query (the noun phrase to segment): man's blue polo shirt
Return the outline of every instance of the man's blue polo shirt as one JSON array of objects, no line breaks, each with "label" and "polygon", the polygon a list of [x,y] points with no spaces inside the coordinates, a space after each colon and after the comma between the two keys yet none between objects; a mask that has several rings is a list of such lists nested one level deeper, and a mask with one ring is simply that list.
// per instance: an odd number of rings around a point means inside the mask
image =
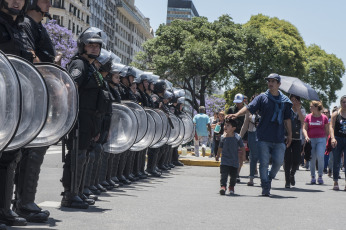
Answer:
[{"label": "man's blue polo shirt", "polygon": [[[282,121],[280,125],[277,121],[271,122],[275,109],[275,103],[271,100],[263,93],[258,96],[250,103],[247,106],[248,110],[253,114],[257,111],[259,111],[259,115],[261,116],[259,124],[257,128],[257,139],[260,141],[272,142],[277,143],[283,143],[285,139],[284,132],[285,131],[284,122]],[[291,113],[291,108],[292,104],[288,103],[284,103],[285,107],[283,111],[283,120],[290,119]],[[273,98],[278,99],[278,96]]]}]

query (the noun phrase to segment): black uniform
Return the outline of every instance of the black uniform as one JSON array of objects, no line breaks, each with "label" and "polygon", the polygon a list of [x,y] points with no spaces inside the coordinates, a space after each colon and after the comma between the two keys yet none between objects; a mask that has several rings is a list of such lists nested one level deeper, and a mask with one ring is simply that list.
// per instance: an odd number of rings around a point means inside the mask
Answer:
[{"label": "black uniform", "polygon": [[40,60],[42,62],[46,62],[53,63],[56,55],[55,48],[49,36],[47,31],[43,26],[41,22],[38,23],[28,16],[26,16],[21,24],[27,35],[29,44],[32,48],[36,55]]},{"label": "black uniform", "polygon": [[[87,150],[89,147],[93,138],[101,133],[102,115],[107,109],[102,93],[103,81],[102,77],[93,65],[89,63],[89,61],[82,56],[76,55],[69,64],[67,69],[78,85],[79,97],[79,107],[78,122],[68,137],[67,146],[69,151],[65,159],[62,182],[65,191],[61,206],[73,207],[76,203],[78,208],[87,208],[88,205],[83,206],[76,194],[77,192],[81,193],[81,188],[83,176],[83,171],[85,166]],[[73,150],[73,154],[77,154],[77,159],[76,182],[71,186],[71,181],[72,177],[71,172],[71,154]],[[73,148],[74,133],[78,127],[78,154]],[[82,194],[79,195],[83,198]]]},{"label": "black uniform", "polygon": [[[13,192],[14,181],[15,171],[17,164],[21,158],[21,150],[14,150],[16,151],[11,151],[0,153],[0,220],[0,224],[4,223],[8,225],[26,225],[25,219],[19,217],[14,213],[10,209]],[[27,50],[30,50],[29,46],[27,42],[27,38],[24,32],[20,27],[19,24],[22,18],[18,16],[16,21],[13,21],[12,16],[0,11],[0,48],[4,53],[17,55],[22,57],[31,62],[33,59],[33,55]]]},{"label": "black uniform", "polygon": [[[25,218],[30,222],[40,222],[47,221],[50,213],[46,210],[42,211],[35,203],[36,188],[38,184],[40,169],[44,159],[44,155],[49,147],[39,147],[37,148],[26,148],[22,149],[22,158],[17,167],[16,180],[16,191],[15,195],[16,200],[14,204],[14,209],[17,213],[19,215]],[[21,24],[21,26],[24,30],[27,36],[29,45],[42,62],[54,62],[55,52],[54,46],[46,30],[41,23],[36,23],[30,16],[26,16]]]}]

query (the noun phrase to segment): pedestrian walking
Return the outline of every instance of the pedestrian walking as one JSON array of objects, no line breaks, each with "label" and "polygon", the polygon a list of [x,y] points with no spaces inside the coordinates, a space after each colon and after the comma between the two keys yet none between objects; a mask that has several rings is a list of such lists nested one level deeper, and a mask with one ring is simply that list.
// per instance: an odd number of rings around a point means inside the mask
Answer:
[{"label": "pedestrian walking", "polygon": [[[285,148],[290,146],[292,140],[291,123],[290,119],[292,103],[287,96],[286,96],[278,89],[281,84],[281,78],[279,74],[274,73],[265,78],[267,82],[268,90],[258,96],[248,105],[244,107],[237,113],[228,115],[229,117],[234,119],[244,114],[248,111],[253,114],[258,111],[261,117],[257,130],[257,134],[260,166],[260,172],[262,191],[262,196],[270,196],[271,184],[272,180],[276,175],[283,163],[284,159]],[[270,170],[268,169],[270,157],[272,160],[272,166]],[[286,145],[285,144],[285,134],[284,136],[285,126],[287,131]]]},{"label": "pedestrian walking", "polygon": [[[332,146],[335,150],[334,152],[333,173],[333,177],[334,183],[333,190],[339,190],[338,179],[339,179],[339,175],[341,164],[341,156],[343,151],[344,161],[345,163],[346,143],[346,95],[345,95],[341,97],[340,102],[340,109],[332,114],[330,125],[330,130],[331,142]],[[346,181],[346,170],[345,172],[345,183]],[[346,192],[346,182],[345,185],[345,189],[344,189]]]},{"label": "pedestrian walking", "polygon": [[206,111],[204,106],[200,106],[199,109],[199,114],[195,115],[193,119],[193,123],[195,124],[196,132],[194,144],[194,148],[195,156],[199,158],[199,145],[202,145],[202,153],[203,157],[205,156],[206,152],[206,146],[208,142],[208,138],[212,137],[211,136],[211,129],[209,116],[205,114]]},{"label": "pedestrian walking", "polygon": [[221,186],[220,191],[220,195],[225,195],[227,185],[227,181],[229,175],[230,176],[229,191],[230,194],[234,194],[234,188],[236,181],[238,170],[239,165],[238,148],[245,154],[245,148],[242,140],[239,134],[235,133],[237,122],[231,119],[227,119],[225,122],[224,129],[225,134],[221,136],[219,147],[216,158],[218,162],[221,152],[222,153],[220,169],[221,178],[220,181]]},{"label": "pedestrian walking", "polygon": [[322,177],[323,175],[324,161],[324,155],[326,143],[326,140],[329,134],[329,130],[328,119],[323,113],[322,115],[323,108],[323,104],[319,101],[312,101],[310,104],[310,109],[311,113],[307,115],[304,121],[303,133],[305,137],[305,142],[311,142],[311,148],[312,146],[311,155],[310,167],[311,177],[311,184],[316,184],[315,172],[316,164],[316,159],[318,162],[318,183],[323,185],[323,181]]}]

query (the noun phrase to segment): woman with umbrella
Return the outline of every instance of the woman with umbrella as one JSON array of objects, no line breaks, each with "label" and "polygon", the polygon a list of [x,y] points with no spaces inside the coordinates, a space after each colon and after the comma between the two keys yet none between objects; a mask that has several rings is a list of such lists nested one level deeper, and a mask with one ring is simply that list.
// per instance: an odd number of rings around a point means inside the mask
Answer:
[{"label": "woman with umbrella", "polygon": [[319,101],[312,101],[310,104],[310,109],[311,113],[307,115],[304,121],[303,132],[305,138],[305,142],[310,142],[312,147],[311,154],[312,159],[310,164],[311,172],[311,184],[316,184],[315,171],[316,164],[316,160],[318,160],[318,183],[323,185],[323,181],[322,177],[323,175],[324,159],[324,153],[326,144],[326,140],[329,134],[329,125],[327,116],[322,114],[323,108],[323,104]]},{"label": "woman with umbrella", "polygon": [[292,142],[290,146],[286,148],[284,161],[285,179],[286,183],[285,184],[285,188],[290,188],[290,186],[295,186],[295,175],[296,171],[299,166],[301,150],[302,130],[302,125],[304,121],[306,113],[304,108],[302,107],[300,97],[295,95],[291,94],[290,99],[293,104],[291,113],[292,131]]},{"label": "woman with umbrella", "polygon": [[[344,160],[345,162],[346,144],[346,95],[345,95],[341,97],[340,104],[340,109],[336,111],[332,114],[330,125],[330,130],[331,142],[333,149],[334,147],[333,168],[333,175],[334,185],[333,190],[339,190],[338,180],[339,176],[340,169],[341,155],[343,151],[344,153]],[[345,186],[345,192],[346,190],[346,184]],[[345,177],[346,175],[346,170],[345,172]]]}]

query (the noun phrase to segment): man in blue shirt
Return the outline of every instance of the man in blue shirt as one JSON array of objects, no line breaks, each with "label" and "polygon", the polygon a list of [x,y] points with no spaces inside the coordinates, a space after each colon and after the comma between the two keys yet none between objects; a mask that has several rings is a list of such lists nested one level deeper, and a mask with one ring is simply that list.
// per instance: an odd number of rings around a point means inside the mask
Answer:
[{"label": "man in blue shirt", "polygon": [[202,152],[203,158],[205,155],[206,147],[208,140],[211,136],[211,131],[210,120],[209,116],[205,114],[205,110],[206,111],[204,106],[200,106],[199,109],[199,114],[195,115],[193,119],[193,123],[195,124],[196,131],[194,145],[195,156],[199,158],[199,146],[201,143],[202,147]]},{"label": "man in blue shirt", "polygon": [[[271,182],[276,175],[284,161],[284,155],[286,147],[290,146],[292,139],[291,123],[290,118],[292,103],[288,98],[279,91],[279,87],[281,83],[281,76],[273,73],[266,77],[268,88],[266,92],[259,95],[248,105],[236,113],[228,116],[234,119],[244,114],[248,111],[253,114],[258,110],[261,119],[257,128],[257,134],[259,155],[260,167],[260,172],[262,191],[262,196],[270,196]],[[284,133],[286,127],[288,135],[287,136],[286,145],[284,144],[285,138]],[[270,170],[268,170],[270,156],[272,159],[272,166]]]}]

